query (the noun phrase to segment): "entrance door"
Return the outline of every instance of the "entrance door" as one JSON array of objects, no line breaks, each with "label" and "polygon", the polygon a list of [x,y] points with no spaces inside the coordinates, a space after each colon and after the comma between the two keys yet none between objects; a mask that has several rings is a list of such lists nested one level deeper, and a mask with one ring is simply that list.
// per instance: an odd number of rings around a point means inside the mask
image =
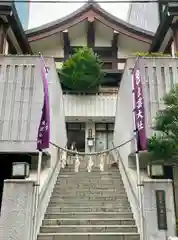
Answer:
[{"label": "entrance door", "polygon": [[108,149],[114,148],[113,147],[113,132],[108,132],[108,137],[107,141],[108,139],[107,146],[108,144]]},{"label": "entrance door", "polygon": [[107,149],[107,133],[105,132],[96,132],[96,144],[95,142],[96,146],[96,152],[99,152]]},{"label": "entrance door", "polygon": [[67,129],[68,145],[68,149],[70,149],[73,142],[75,142],[76,147],[78,152],[84,152],[85,150],[85,124],[83,123],[67,123]]}]

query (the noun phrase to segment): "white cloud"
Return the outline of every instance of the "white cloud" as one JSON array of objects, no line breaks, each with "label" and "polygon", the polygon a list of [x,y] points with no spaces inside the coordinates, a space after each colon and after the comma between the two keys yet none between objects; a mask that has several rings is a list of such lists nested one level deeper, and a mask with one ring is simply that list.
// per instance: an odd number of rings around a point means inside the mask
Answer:
[{"label": "white cloud", "polygon": [[[71,13],[76,10],[84,4],[82,3],[72,3],[74,4],[68,3],[36,3],[32,2],[30,8],[30,15],[29,28],[33,28],[47,23],[65,16]],[[107,3],[100,3],[101,7],[110,13],[117,17],[121,19],[126,20],[129,4],[127,3],[108,3],[108,1],[109,0],[105,0],[107,1]],[[52,0],[47,0],[48,2]]]}]

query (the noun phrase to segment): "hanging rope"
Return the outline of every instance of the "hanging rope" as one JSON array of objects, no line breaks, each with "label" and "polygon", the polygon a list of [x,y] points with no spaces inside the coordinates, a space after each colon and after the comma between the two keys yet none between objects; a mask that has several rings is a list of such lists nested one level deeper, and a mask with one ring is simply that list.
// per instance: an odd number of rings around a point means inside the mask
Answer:
[{"label": "hanging rope", "polygon": [[50,140],[50,144],[66,152],[66,153],[79,155],[81,156],[85,156],[89,155],[87,156],[95,155],[99,155],[108,153],[112,151],[125,145],[133,140],[133,138],[131,138],[131,139],[125,142],[120,145],[117,146],[103,151],[97,152],[87,152],[89,153],[84,152],[80,152],[69,150],[65,148],[63,148],[54,143],[53,144]]}]

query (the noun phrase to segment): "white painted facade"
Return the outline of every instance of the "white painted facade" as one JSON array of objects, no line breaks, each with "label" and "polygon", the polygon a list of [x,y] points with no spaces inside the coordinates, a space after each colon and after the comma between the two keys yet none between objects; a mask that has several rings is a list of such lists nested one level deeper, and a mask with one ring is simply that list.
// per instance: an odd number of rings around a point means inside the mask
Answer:
[{"label": "white painted facade", "polygon": [[[64,94],[63,97],[66,122],[81,122],[85,123],[85,150],[88,151],[87,140],[88,128],[89,130],[91,126],[95,143],[95,146],[89,150],[94,151],[98,148],[97,146],[99,139],[103,138],[103,145],[107,146],[111,146],[111,143],[112,137],[108,136],[107,138],[111,140],[107,140],[105,134],[95,135],[95,123],[113,123],[113,125],[115,121],[116,107],[116,103],[117,97],[116,93],[109,92],[105,94],[100,93],[95,95]],[[34,52],[38,53],[40,51],[43,55],[47,56],[60,57],[64,57],[62,33],[58,33],[44,39],[38,40],[31,43],[31,46]],[[118,47],[117,58],[126,58],[136,52],[146,52],[149,47],[149,43],[140,42],[129,37],[121,34],[119,34],[118,43]],[[87,46],[87,26],[88,22],[89,21],[85,20],[71,27],[68,30],[70,41],[70,45],[74,47],[77,46]],[[114,30],[111,28],[98,21],[95,21],[95,47],[111,47],[112,43],[113,33]],[[118,69],[123,71],[125,64],[123,63],[118,63]],[[62,66],[62,62],[57,62],[56,67],[60,69]],[[107,141],[111,142],[108,145]]]},{"label": "white painted facade", "polygon": [[[145,233],[148,236],[147,239],[167,240],[167,236],[175,236],[175,214],[172,184],[171,180],[151,180],[148,176],[145,167],[143,163],[143,159],[140,154],[140,168],[141,180],[144,184],[143,189],[143,198],[144,220],[146,224]],[[174,58],[140,58],[140,69],[142,78],[144,102],[145,107],[146,125],[145,123],[147,137],[150,137],[154,133],[152,128],[155,116],[157,111],[164,108],[163,99],[164,95],[178,82],[178,75],[177,71],[178,65],[178,60]],[[117,106],[114,135],[114,145],[118,146],[132,139],[134,126],[133,123],[133,117],[132,110],[133,112],[132,97],[132,84],[131,69],[133,68],[136,58],[129,58],[127,61],[119,91],[118,93]],[[140,224],[139,211],[137,202],[139,202],[138,196],[137,179],[136,163],[131,165],[131,159],[130,154],[135,152],[135,147],[132,140],[130,142],[119,148],[119,155],[122,162],[121,167],[121,173],[130,201],[133,212],[138,225]],[[156,220],[157,212],[155,200],[155,189],[164,189],[166,192],[166,204],[168,231],[162,231],[158,229]],[[175,185],[177,185],[177,176],[176,169],[173,170]],[[177,197],[177,186],[174,190]],[[125,170],[127,174],[127,178],[125,175]]]},{"label": "white painted facade", "polygon": [[67,119],[71,118],[71,120],[76,118],[79,117],[83,119],[91,118],[96,121],[97,120],[101,118],[101,119],[105,119],[105,117],[108,121],[109,119],[113,122],[115,117],[116,107],[116,102],[117,96],[116,94],[102,95],[103,94],[90,95],[84,96],[86,95],[76,95],[64,94],[63,97],[65,109],[65,115]]}]

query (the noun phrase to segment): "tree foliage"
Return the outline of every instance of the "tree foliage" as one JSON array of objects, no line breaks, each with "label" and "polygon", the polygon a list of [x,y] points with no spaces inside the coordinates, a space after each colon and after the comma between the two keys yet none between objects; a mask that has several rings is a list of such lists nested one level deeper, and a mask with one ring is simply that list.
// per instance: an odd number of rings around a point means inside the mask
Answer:
[{"label": "tree foliage", "polygon": [[169,160],[173,159],[175,160],[178,156],[178,85],[176,85],[169,93],[164,96],[164,99],[165,109],[161,110],[159,110],[157,114],[155,119],[154,130],[156,131],[154,135],[148,141],[148,149],[153,155],[156,159],[161,160]]},{"label": "tree foliage", "polygon": [[102,64],[102,63],[98,56],[94,53],[92,49],[88,48],[84,47],[86,48],[81,48],[75,51],[77,52],[71,56],[67,61],[65,61],[60,72],[59,73],[62,84],[69,89],[74,90],[88,91],[95,90],[97,89],[103,76],[104,76],[101,70]]}]

